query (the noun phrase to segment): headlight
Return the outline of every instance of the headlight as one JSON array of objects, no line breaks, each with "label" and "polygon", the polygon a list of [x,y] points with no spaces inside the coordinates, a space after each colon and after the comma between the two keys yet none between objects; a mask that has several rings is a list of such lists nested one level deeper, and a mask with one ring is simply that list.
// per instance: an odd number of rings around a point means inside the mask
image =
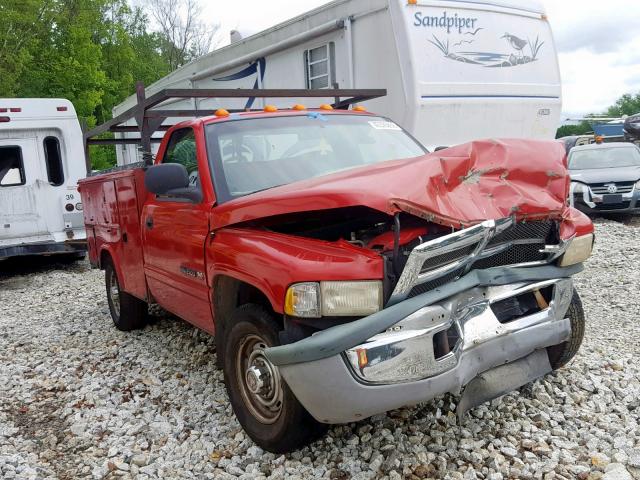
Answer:
[{"label": "headlight", "polygon": [[83,205],[80,201],[79,203],[76,203],[75,207],[77,211],[82,211],[83,209]]},{"label": "headlight", "polygon": [[573,193],[577,194],[580,193],[584,193],[586,190],[586,185],[583,184],[579,182],[572,182],[572,189]]},{"label": "headlight", "polygon": [[312,318],[320,318],[320,297],[319,284],[314,282],[294,284],[287,291],[285,301],[285,313],[292,316]]},{"label": "headlight", "polygon": [[635,188],[636,189],[640,190],[640,179],[637,183],[636,181]]},{"label": "headlight", "polygon": [[325,281],[321,282],[309,282],[294,284],[287,291],[285,299],[285,314],[298,317],[317,318],[324,316],[364,316],[372,314],[382,309],[382,282],[378,281]]},{"label": "headlight", "polygon": [[594,240],[594,235],[591,234],[586,235],[574,238],[566,251],[559,260],[558,264],[560,267],[564,267],[577,264],[583,262],[589,258],[592,252]]}]

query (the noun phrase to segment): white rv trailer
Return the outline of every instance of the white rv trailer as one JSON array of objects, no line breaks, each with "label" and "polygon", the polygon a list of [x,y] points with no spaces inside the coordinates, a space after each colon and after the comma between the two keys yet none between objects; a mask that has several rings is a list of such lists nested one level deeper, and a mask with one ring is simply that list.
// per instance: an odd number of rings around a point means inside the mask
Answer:
[{"label": "white rv trailer", "polygon": [[82,205],[77,189],[78,179],[86,177],[83,137],[75,110],[70,101],[59,99],[0,99],[0,261],[14,256],[66,254],[72,256],[82,256],[86,249]]},{"label": "white rv trailer", "polygon": [[[147,97],[165,88],[387,88],[388,96],[364,103],[369,110],[392,118],[429,147],[455,144],[479,138],[504,137],[554,138],[561,114],[561,86],[557,55],[551,30],[541,0],[338,0],[257,34],[219,49],[171,73],[146,89]],[[190,99],[171,102],[171,109],[261,108],[264,100]],[[118,147],[119,164],[139,161],[135,146]],[[132,96],[114,109],[114,116],[135,105],[136,97]],[[268,99],[268,103],[289,108],[296,100]]]}]

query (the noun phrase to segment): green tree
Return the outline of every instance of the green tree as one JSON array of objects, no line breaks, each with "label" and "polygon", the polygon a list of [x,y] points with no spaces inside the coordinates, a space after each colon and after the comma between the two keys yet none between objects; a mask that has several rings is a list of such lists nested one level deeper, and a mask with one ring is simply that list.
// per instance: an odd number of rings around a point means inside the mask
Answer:
[{"label": "green tree", "polygon": [[41,25],[47,9],[45,3],[41,0],[3,0],[0,4],[0,16],[2,23],[0,30],[0,97],[14,97],[19,91],[24,72],[32,60],[32,53],[38,46],[38,35],[42,30]]},{"label": "green tree", "polygon": [[[160,5],[163,12],[149,11],[156,16],[154,28],[150,26],[149,16],[143,8],[130,6],[129,0],[0,0],[0,97],[62,97],[72,101],[82,122],[91,127],[111,118],[113,107],[135,92],[135,82],[140,80],[148,85],[168,74],[176,67],[210,50],[216,29],[202,22],[200,0],[148,0],[147,6]],[[92,157],[96,161],[94,166],[103,168],[116,162],[114,149],[107,147],[92,147]]]},{"label": "green tree", "polygon": [[58,0],[45,2],[48,7],[43,16],[44,27],[40,32],[31,53],[31,61],[23,68],[17,95],[23,97],[62,97],[72,101],[80,117],[84,118],[90,126],[95,124],[94,113],[102,98],[106,81],[106,76],[102,68],[102,48],[96,41],[94,28],[102,22],[101,9],[103,3],[95,0]]},{"label": "green tree", "polygon": [[609,107],[608,111],[608,115],[616,117],[619,117],[623,115],[632,115],[640,113],[640,92],[636,94],[626,94],[619,98],[613,106]]},{"label": "green tree", "polygon": [[593,129],[591,125],[588,121],[584,120],[576,125],[563,125],[558,129],[556,134],[556,138],[559,138],[567,136],[579,135],[583,135],[593,133]]}]

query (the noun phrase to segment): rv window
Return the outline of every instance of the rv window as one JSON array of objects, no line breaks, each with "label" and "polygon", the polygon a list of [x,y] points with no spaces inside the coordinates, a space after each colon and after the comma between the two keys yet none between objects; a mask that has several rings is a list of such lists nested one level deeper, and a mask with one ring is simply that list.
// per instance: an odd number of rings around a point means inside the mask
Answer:
[{"label": "rv window", "polygon": [[333,42],[304,52],[306,84],[307,89],[319,89],[330,88],[334,82],[334,65]]},{"label": "rv window", "polygon": [[60,144],[58,138],[54,137],[45,137],[43,144],[44,148],[48,179],[49,183],[54,186],[61,186],[64,182],[64,174],[61,155]]},{"label": "rv window", "polygon": [[0,147],[0,187],[4,187],[24,185],[26,182],[21,150],[19,146],[10,146],[6,147]]}]

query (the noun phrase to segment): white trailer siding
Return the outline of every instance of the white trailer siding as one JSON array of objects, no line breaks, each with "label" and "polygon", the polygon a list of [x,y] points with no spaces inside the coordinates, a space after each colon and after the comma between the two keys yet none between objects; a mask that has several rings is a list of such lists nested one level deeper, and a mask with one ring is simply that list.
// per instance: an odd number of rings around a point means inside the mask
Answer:
[{"label": "white trailer siding", "polygon": [[[54,99],[0,99],[0,116],[6,119],[0,123],[0,195],[0,259],[10,256],[7,252],[16,247],[40,244],[63,244],[70,241],[81,241],[86,238],[84,230],[80,199],[77,189],[78,179],[86,177],[86,169],[82,134],[73,105],[68,100]],[[16,156],[20,157],[12,165],[8,162]],[[70,212],[64,207],[69,204],[74,206]],[[38,248],[38,253],[45,253],[44,249]],[[61,171],[54,171],[59,164]],[[52,150],[47,151],[47,143]]]},{"label": "white trailer siding", "polygon": [[[508,9],[491,2],[458,2],[454,9],[451,2],[420,2],[416,7],[406,6],[399,8],[400,21],[406,26],[408,56],[415,83],[406,87],[413,90],[419,108],[414,109],[414,117],[407,123],[409,130],[420,131],[420,125],[429,125],[429,130],[417,136],[430,145],[439,142],[446,146],[472,138],[509,137],[553,138],[557,129],[561,106],[561,90],[558,63],[551,30],[540,8],[530,3],[521,9]],[[452,20],[459,25],[449,29]]]},{"label": "white trailer siding", "polygon": [[[216,51],[181,68],[147,88],[147,96],[165,88],[308,88],[309,67],[306,52],[313,51],[315,56],[325,47],[330,53],[330,87],[349,88],[387,88],[388,96],[364,103],[369,110],[389,117],[403,126],[429,147],[459,143],[477,138],[496,137],[553,138],[560,114],[560,78],[553,38],[541,5],[535,0],[488,1],[468,0],[426,1],[410,4],[405,0],[339,0]],[[166,103],[161,108],[202,109],[261,107],[268,102],[285,109],[299,102],[311,107],[334,99],[259,99],[255,100],[225,99],[180,100]],[[135,146],[118,147],[119,164],[140,161]],[[136,104],[133,96],[114,109],[115,116]],[[167,125],[181,120],[167,119]]]}]

